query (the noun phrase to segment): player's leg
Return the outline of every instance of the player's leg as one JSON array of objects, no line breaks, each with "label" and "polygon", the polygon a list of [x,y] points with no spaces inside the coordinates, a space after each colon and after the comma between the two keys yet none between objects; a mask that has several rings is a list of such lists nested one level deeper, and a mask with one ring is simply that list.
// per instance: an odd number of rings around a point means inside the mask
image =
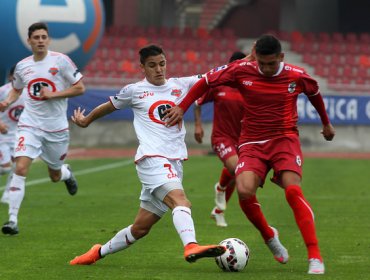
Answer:
[{"label": "player's leg", "polygon": [[[212,139],[212,145],[213,149],[219,158],[223,163],[224,167],[221,172],[220,178],[218,182],[214,186],[215,191],[215,195],[216,213],[222,213],[226,208],[227,204],[226,195],[226,191],[228,187],[234,185],[232,184],[235,180],[235,176],[234,174],[238,159],[236,145],[232,139],[223,138],[221,139]],[[232,192],[229,191],[229,199]],[[215,210],[211,212],[214,214]]]},{"label": "player's leg", "polygon": [[219,181],[215,186],[215,202],[216,206],[213,209],[211,213],[211,217],[216,221],[216,225],[222,227],[226,227],[227,225],[224,212],[226,208],[228,202],[235,188],[235,177],[234,172],[238,161],[238,157],[235,150],[235,154],[229,154],[231,156],[224,158],[223,164],[224,162],[224,167],[221,174]]},{"label": "player's leg", "polygon": [[133,244],[139,239],[143,237],[148,234],[152,226],[159,221],[161,217],[154,213],[143,208],[140,208],[133,224],[128,226],[120,231],[111,239],[104,245],[96,244],[88,251],[84,254],[76,257],[72,260],[70,262],[71,265],[89,265],[94,263],[107,255],[116,253],[116,252],[124,250]]},{"label": "player's leg", "polygon": [[8,185],[13,173],[12,170],[12,165],[13,167],[11,156],[11,150],[13,150],[9,147],[8,143],[0,143],[0,176],[4,178],[6,176],[7,179],[6,182],[4,191],[0,201],[3,203],[8,203],[9,199],[9,190]]},{"label": "player's leg", "polygon": [[20,208],[22,202],[25,194],[25,183],[26,177],[28,173],[29,168],[32,163],[33,159],[25,156],[20,156],[15,159],[16,164],[14,173],[10,182],[9,193],[9,202],[8,200],[9,208],[8,212],[9,216],[9,220],[3,225],[2,230],[3,233],[13,235],[19,233],[18,226],[18,215]]},{"label": "player's leg", "polygon": [[[245,145],[241,150],[239,162],[236,171],[236,179],[239,198],[239,204],[243,212],[251,223],[258,229],[267,246],[273,254],[275,259],[279,262],[284,264],[288,261],[289,257],[287,250],[281,243],[279,239],[277,230],[269,225],[262,211],[261,206],[256,197],[256,192],[259,186],[263,185],[268,169],[263,158],[263,147],[258,146],[254,148],[249,145]],[[258,150],[262,151],[258,154]],[[252,154],[256,152],[257,154]]]},{"label": "player's leg", "polygon": [[73,173],[69,164],[65,164],[64,161],[68,151],[69,141],[69,136],[68,132],[60,132],[56,133],[44,133],[45,139],[42,149],[42,153],[40,157],[48,164],[48,168],[49,176],[52,182],[56,182],[63,181],[70,195],[76,194],[78,189],[77,181]]},{"label": "player's leg", "polygon": [[[172,211],[173,223],[184,246],[184,256],[186,261],[191,262],[195,262],[197,259],[207,257],[215,257],[220,255],[224,253],[226,249],[222,246],[218,245],[199,245],[196,239],[195,234],[195,229],[190,207],[191,205],[184,192],[183,189],[178,189],[174,186],[168,186],[173,189],[167,193],[163,199],[163,201]],[[156,194],[160,197],[163,193],[163,189],[161,189],[162,194],[158,193]]]},{"label": "player's leg", "polygon": [[307,248],[309,263],[310,263],[308,273],[320,274],[324,274],[324,266],[320,252],[316,235],[314,220],[314,215],[310,205],[304,196],[300,186],[301,183],[303,158],[301,150],[298,136],[294,137],[290,136],[291,137],[283,137],[278,139],[273,143],[276,150],[275,156],[273,162],[273,169],[278,176],[281,183],[281,187],[284,188],[286,198],[294,214],[295,219],[303,238]]},{"label": "player's leg", "polygon": [[41,154],[41,138],[37,130],[26,128],[18,128],[16,135],[16,139],[14,150],[15,166],[14,173],[10,182],[9,193],[9,220],[3,225],[2,230],[4,234],[14,234],[18,233],[18,213],[25,194],[25,180],[33,160]]},{"label": "player's leg", "polygon": [[[285,195],[288,202],[290,206],[293,211],[295,219],[304,241],[307,249],[309,264],[314,267],[310,268],[309,269],[308,273],[313,274],[323,274],[325,270],[319,247],[315,226],[314,218],[314,214],[312,209],[309,203],[304,196],[304,195],[300,186],[300,182],[301,178],[297,173],[288,171],[284,171],[282,174],[282,182],[285,189]],[[311,265],[312,262],[315,265]]]}]

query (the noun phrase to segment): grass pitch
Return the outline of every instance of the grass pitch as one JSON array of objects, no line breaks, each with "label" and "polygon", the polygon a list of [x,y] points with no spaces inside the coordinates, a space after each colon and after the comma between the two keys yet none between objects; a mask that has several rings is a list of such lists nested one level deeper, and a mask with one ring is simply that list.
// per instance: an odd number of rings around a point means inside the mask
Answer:
[{"label": "grass pitch", "polygon": [[[288,264],[282,265],[275,261],[256,230],[246,219],[240,209],[235,194],[231,199],[226,214],[228,228],[218,228],[210,218],[210,212],[213,206],[213,185],[218,180],[221,164],[215,156],[193,157],[184,164],[184,182],[185,190],[193,205],[192,210],[198,241],[203,244],[216,243],[228,237],[237,237],[246,242],[251,251],[251,257],[245,271],[237,273],[226,273],[221,271],[212,259],[202,259],[192,265],[184,261],[182,244],[173,226],[170,212],[154,227],[150,234],[128,249],[109,256],[91,266],[71,266],[67,263],[75,256],[85,252],[95,243],[105,243],[119,230],[132,223],[139,205],[140,186],[132,159],[113,160],[109,159],[83,160],[70,161],[79,183],[79,193],[73,197],[68,195],[63,183],[54,184],[44,179],[47,175],[45,164],[41,162],[33,164],[27,183],[26,194],[19,216],[20,233],[16,236],[0,235],[0,279],[149,279],[162,280],[199,279],[203,280],[228,279],[310,279],[314,278],[331,279],[369,279],[370,247],[370,215],[369,160],[331,159],[305,159],[303,190],[315,213],[317,230],[327,271],[324,276],[311,276],[306,274],[307,270],[306,250],[290,209],[286,201],[282,190],[268,182],[257,194],[268,222],[279,230],[282,243],[288,248],[291,258]],[[0,218],[5,222],[7,218],[7,205],[0,204]]]}]

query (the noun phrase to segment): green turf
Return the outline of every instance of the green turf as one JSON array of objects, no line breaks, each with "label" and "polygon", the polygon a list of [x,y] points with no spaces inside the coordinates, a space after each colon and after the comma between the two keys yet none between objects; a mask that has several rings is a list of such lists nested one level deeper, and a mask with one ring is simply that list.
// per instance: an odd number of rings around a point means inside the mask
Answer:
[{"label": "green turf", "polygon": [[[0,235],[0,279],[164,279],[197,279],[201,280],[228,279],[310,279],[314,278],[331,279],[369,279],[370,247],[370,215],[369,160],[305,159],[303,189],[315,212],[318,235],[327,270],[324,276],[307,276],[306,251],[292,214],[285,200],[283,191],[268,182],[258,194],[264,212],[270,224],[279,229],[281,240],[288,248],[291,258],[288,264],[281,265],[275,261],[257,232],[245,218],[240,210],[235,196],[231,199],[226,215],[229,226],[225,228],[217,228],[209,217],[213,204],[213,185],[217,181],[221,164],[215,156],[192,157],[184,166],[184,184],[186,192],[193,205],[192,211],[196,226],[197,238],[200,243],[216,243],[228,237],[238,237],[247,243],[251,251],[251,257],[247,267],[242,273],[226,273],[221,271],[212,259],[203,259],[191,265],[183,260],[182,244],[172,225],[171,215],[167,214],[152,230],[151,234],[127,250],[109,256],[92,266],[70,266],[67,261],[86,251],[95,243],[105,243],[119,230],[132,222],[139,204],[140,187],[132,159],[70,161],[75,172],[122,161],[122,167],[78,175],[80,190],[74,198],[68,195],[63,184],[42,183],[28,186],[19,217],[20,234],[12,237]],[[34,163],[27,182],[46,177],[46,167],[44,163]],[[0,204],[0,219],[7,220],[7,206]]]}]

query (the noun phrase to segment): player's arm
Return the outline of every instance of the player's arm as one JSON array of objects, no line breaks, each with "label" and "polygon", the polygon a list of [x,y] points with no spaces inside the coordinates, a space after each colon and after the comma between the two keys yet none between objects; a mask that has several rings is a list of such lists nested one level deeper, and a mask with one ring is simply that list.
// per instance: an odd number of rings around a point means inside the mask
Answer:
[{"label": "player's arm", "polygon": [[46,99],[61,98],[66,98],[81,95],[85,92],[85,87],[81,79],[77,83],[66,89],[62,91],[53,92],[48,89],[47,87],[43,87],[40,92],[40,97],[42,97]]},{"label": "player's arm", "polygon": [[323,126],[323,130],[321,132],[326,140],[330,141],[334,138],[335,134],[335,130],[333,126],[331,124],[328,116],[326,112],[325,105],[322,96],[319,92],[314,95],[308,96],[308,98],[310,102],[319,114]]},{"label": "player's arm", "polygon": [[111,113],[115,111],[116,109],[110,101],[107,102],[102,104],[94,108],[90,113],[85,116],[84,113],[85,113],[85,109],[81,109],[80,107],[74,110],[74,114],[71,118],[74,123],[79,126],[84,128],[89,126],[93,121]]},{"label": "player's arm", "polygon": [[202,143],[202,139],[204,135],[204,131],[202,126],[201,115],[201,106],[199,105],[195,102],[194,111],[194,123],[195,127],[194,134],[195,139],[198,143]]},{"label": "player's arm", "polygon": [[23,89],[18,89],[12,88],[9,92],[7,98],[1,102],[0,103],[0,111],[3,112],[13,103],[17,100],[22,92]]},{"label": "player's arm", "polygon": [[181,122],[183,118],[183,115],[194,102],[196,100],[201,97],[204,92],[207,92],[210,88],[210,87],[207,83],[205,78],[203,77],[192,87],[186,96],[179,105],[173,107],[169,109],[165,110],[166,118],[165,116],[166,126],[169,127]]}]

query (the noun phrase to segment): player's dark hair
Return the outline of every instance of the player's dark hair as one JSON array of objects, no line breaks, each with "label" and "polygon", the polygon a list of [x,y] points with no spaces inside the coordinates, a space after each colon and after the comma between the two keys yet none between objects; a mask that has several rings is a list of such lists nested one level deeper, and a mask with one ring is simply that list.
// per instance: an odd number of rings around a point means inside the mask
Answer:
[{"label": "player's dark hair", "polygon": [[48,32],[48,27],[46,23],[40,22],[36,22],[38,23],[33,23],[30,27],[29,25],[28,32],[28,37],[29,39],[32,35],[34,31],[42,29],[46,30],[47,34]]},{"label": "player's dark hair", "polygon": [[161,54],[165,55],[165,54],[162,48],[158,46],[154,45],[148,45],[150,46],[143,47],[139,52],[140,58],[140,62],[141,64],[145,64],[146,59],[151,56],[156,56]]},{"label": "player's dark hair", "polygon": [[255,48],[257,56],[258,55],[263,55],[280,54],[282,50],[280,42],[277,38],[272,35],[268,34],[265,34],[258,38],[256,42]]},{"label": "player's dark hair", "polygon": [[231,56],[229,60],[229,63],[233,62],[233,61],[245,58],[246,56],[243,52],[237,51],[235,52],[231,55]]}]

